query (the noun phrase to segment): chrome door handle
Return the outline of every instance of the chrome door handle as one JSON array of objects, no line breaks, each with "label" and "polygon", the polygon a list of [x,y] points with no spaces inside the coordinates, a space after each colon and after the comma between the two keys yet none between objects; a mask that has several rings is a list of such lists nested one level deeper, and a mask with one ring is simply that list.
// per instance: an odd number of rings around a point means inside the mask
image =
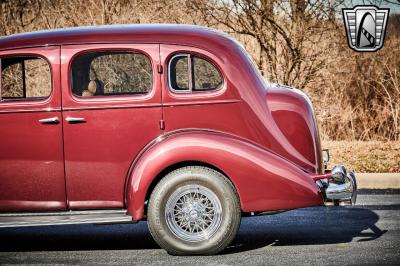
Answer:
[{"label": "chrome door handle", "polygon": [[77,117],[66,117],[65,120],[69,123],[84,123],[86,122],[85,118]]},{"label": "chrome door handle", "polygon": [[38,120],[40,123],[45,124],[58,124],[59,122],[59,121],[58,117],[52,117],[50,118],[46,118]]}]

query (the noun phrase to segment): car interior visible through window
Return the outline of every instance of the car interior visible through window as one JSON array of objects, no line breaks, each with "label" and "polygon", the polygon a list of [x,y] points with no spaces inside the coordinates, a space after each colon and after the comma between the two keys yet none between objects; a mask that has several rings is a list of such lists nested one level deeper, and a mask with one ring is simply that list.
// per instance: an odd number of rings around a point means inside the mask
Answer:
[{"label": "car interior visible through window", "polygon": [[91,52],[80,55],[73,60],[72,67],[72,90],[74,95],[82,97],[103,96],[137,94],[146,94],[152,89],[152,66],[150,61],[145,55],[133,52],[125,51],[102,51],[100,52]]}]

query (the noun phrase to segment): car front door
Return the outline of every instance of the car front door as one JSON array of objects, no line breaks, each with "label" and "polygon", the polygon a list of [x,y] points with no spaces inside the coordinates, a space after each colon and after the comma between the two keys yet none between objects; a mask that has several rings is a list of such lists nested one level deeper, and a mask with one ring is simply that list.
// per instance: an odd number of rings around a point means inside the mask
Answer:
[{"label": "car front door", "polygon": [[152,140],[161,134],[159,123],[161,118],[161,86],[159,74],[155,70],[159,60],[159,44],[154,44],[95,44],[91,45],[75,45],[63,46],[61,51],[62,59],[63,118],[66,180],[67,187],[68,207],[72,209],[124,208],[124,198],[125,184],[131,164],[140,151]]},{"label": "car front door", "polygon": [[0,51],[1,74],[0,123],[0,211],[41,211],[62,210],[66,208],[62,130],[60,79],[60,50],[58,46],[38,48],[20,49],[13,51]]}]

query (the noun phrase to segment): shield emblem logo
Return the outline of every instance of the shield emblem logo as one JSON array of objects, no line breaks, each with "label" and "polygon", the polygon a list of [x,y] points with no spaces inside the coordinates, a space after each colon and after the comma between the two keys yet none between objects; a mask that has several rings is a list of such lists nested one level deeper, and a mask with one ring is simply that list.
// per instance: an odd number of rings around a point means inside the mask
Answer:
[{"label": "shield emblem logo", "polygon": [[367,51],[371,52],[376,51],[383,47],[384,40],[386,29],[387,21],[390,9],[388,8],[379,8],[375,6],[356,6],[353,8],[346,8],[342,9],[348,44],[350,48],[356,51],[363,52]]}]

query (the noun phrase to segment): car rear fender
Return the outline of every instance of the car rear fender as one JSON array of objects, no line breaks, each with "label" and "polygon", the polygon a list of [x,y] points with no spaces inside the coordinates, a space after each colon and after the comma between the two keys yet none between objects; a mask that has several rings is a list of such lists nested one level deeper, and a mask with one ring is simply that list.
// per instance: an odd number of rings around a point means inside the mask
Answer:
[{"label": "car rear fender", "polygon": [[126,203],[129,214],[136,220],[142,219],[144,215],[146,197],[154,179],[165,169],[175,164],[187,161],[203,163],[214,166],[226,175],[233,183],[238,193],[243,212],[258,212],[298,208],[300,207],[313,206],[323,204],[319,189],[310,175],[306,173],[287,160],[265,149],[234,136],[220,132],[198,131],[186,131],[162,136],[145,149],[132,165],[126,188]]}]

